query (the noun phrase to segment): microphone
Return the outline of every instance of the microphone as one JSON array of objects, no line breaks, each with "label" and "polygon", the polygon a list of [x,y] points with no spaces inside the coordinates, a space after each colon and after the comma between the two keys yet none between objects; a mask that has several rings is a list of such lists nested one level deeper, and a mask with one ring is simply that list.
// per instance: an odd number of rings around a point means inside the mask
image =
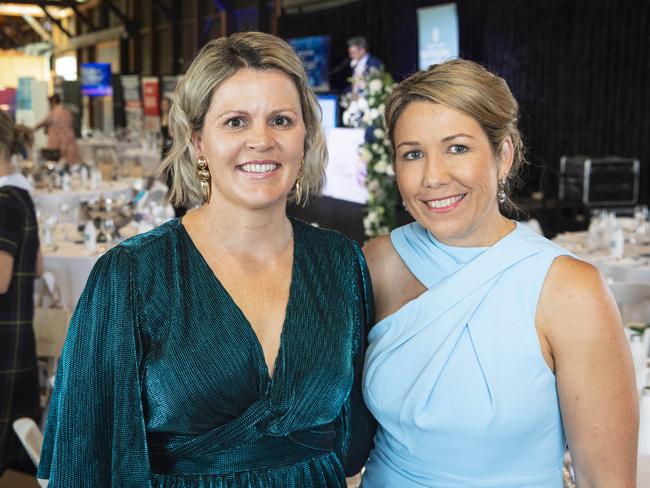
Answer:
[{"label": "microphone", "polygon": [[346,67],[348,67],[350,62],[349,59],[346,58],[334,67],[329,70],[328,73],[329,75],[337,73]]}]

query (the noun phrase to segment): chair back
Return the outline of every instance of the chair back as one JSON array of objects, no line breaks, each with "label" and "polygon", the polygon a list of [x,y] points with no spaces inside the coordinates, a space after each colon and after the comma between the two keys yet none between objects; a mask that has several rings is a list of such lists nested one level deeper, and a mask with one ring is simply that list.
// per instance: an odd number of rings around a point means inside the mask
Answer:
[{"label": "chair back", "polygon": [[[40,464],[41,448],[43,441],[43,436],[39,428],[33,419],[27,417],[23,417],[13,421],[13,428],[16,434],[30,458],[36,467]],[[48,485],[48,480],[37,479],[40,486],[46,488]]]}]

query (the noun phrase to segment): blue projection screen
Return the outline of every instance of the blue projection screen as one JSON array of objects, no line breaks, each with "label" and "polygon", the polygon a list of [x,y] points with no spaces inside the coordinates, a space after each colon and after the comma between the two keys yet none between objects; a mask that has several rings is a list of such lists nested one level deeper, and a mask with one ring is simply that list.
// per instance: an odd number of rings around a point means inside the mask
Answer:
[{"label": "blue projection screen", "polygon": [[419,70],[426,70],[430,65],[457,58],[459,54],[459,37],[457,8],[455,3],[441,5],[417,9],[418,27]]},{"label": "blue projection screen", "polygon": [[313,36],[308,37],[289,39],[288,42],[293,48],[301,60],[305,68],[308,78],[310,86],[317,92],[329,91],[330,87],[329,82],[329,66],[330,40],[329,36]]}]

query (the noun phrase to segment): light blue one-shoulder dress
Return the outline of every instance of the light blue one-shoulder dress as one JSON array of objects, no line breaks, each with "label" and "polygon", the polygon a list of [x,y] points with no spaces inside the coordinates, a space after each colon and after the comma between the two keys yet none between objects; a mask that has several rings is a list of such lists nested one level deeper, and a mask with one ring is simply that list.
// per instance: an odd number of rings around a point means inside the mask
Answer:
[{"label": "light blue one-shoulder dress", "polygon": [[567,252],[521,224],[494,245],[486,248],[462,248],[443,245],[416,222],[392,231],[391,240],[396,250],[414,276],[426,287],[427,291],[378,323],[370,332],[363,387],[366,403],[380,424],[363,481],[363,488],[396,487],[470,488],[475,487],[560,488],[562,484],[562,464],[565,442],[554,375],[544,360],[535,327],[536,307],[546,274],[554,259]]}]

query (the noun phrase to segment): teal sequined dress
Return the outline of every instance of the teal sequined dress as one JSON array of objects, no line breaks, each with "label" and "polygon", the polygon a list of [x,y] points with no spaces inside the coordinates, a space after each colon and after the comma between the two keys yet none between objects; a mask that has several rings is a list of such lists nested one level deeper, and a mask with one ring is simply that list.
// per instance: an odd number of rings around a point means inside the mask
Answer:
[{"label": "teal sequined dress", "polygon": [[367,328],[373,318],[372,293],[365,262],[357,245],[341,235],[294,221],[294,260],[289,302],[274,374],[270,379],[260,343],[245,317],[203,259],[178,219],[120,245],[103,256],[94,268],[73,317],[56,378],[38,476],[49,479],[51,488],[90,487],[220,488],[233,487],[344,487],[346,474],[356,473],[367,459],[375,424],[362,402],[360,387]]}]

